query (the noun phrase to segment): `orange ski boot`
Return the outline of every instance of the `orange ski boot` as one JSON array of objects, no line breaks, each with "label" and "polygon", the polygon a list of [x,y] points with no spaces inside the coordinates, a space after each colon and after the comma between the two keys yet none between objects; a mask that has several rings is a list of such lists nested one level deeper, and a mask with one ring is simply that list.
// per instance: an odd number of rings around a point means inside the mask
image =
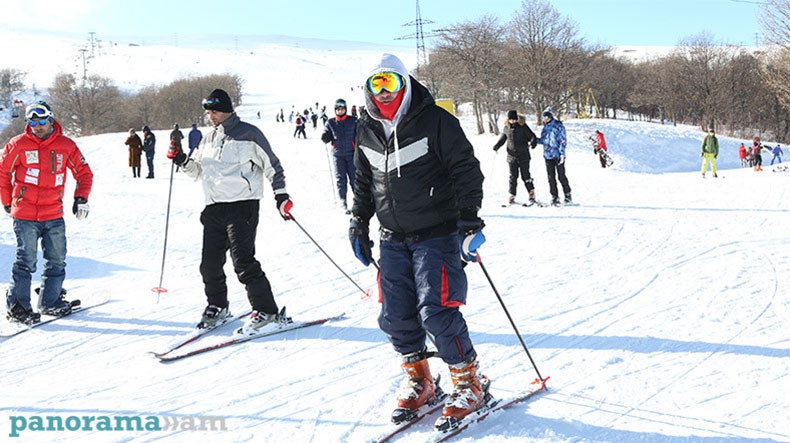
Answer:
[{"label": "orange ski boot", "polygon": [[442,412],[442,416],[438,418],[435,424],[435,429],[443,433],[456,428],[464,418],[487,404],[492,398],[488,392],[490,382],[487,377],[478,374],[478,362],[474,360],[448,366],[455,389],[446,401]]},{"label": "orange ski boot", "polygon": [[427,357],[424,352],[405,355],[402,367],[409,378],[407,382],[398,397],[397,406],[393,412],[391,418],[392,422],[397,424],[412,420],[417,416],[420,408],[425,405],[432,405],[437,403],[437,393],[441,395],[441,389],[436,386],[438,379],[434,381],[431,376],[430,369]]}]

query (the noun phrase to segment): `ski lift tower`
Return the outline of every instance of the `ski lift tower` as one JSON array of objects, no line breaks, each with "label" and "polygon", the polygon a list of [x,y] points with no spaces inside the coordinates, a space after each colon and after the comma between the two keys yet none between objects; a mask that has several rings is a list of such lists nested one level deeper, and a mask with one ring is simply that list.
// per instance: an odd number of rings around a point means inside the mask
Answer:
[{"label": "ski lift tower", "polygon": [[[423,25],[436,23],[434,21],[421,19],[419,0],[416,0],[416,18],[415,20],[405,24],[402,26],[411,26],[415,27],[415,33],[395,38],[395,40],[409,40],[413,39],[416,40],[417,62],[417,67],[419,67],[427,64],[427,56],[425,47]],[[434,34],[429,34],[430,38]]]}]

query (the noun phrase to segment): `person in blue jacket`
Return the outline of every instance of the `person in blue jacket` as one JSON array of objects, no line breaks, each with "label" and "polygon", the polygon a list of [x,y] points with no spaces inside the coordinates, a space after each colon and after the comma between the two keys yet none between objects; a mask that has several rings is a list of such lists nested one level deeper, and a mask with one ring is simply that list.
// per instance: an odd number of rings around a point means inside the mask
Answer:
[{"label": "person in blue jacket", "polygon": [[346,101],[341,98],[335,102],[335,111],[336,117],[330,119],[326,122],[324,131],[321,138],[324,143],[333,143],[333,156],[335,165],[336,185],[343,209],[348,213],[346,200],[347,194],[347,185],[353,188],[355,177],[354,155],[355,149],[355,135],[357,124],[357,117],[347,115]]},{"label": "person in blue jacket", "polygon": [[555,119],[551,107],[547,107],[542,114],[544,125],[538,143],[544,145],[544,156],[547,172],[548,180],[552,197],[552,205],[556,206],[560,205],[556,180],[558,177],[563,189],[565,204],[572,204],[571,189],[565,173],[565,152],[567,141],[565,128],[561,121]]},{"label": "person in blue jacket", "polygon": [[197,149],[202,139],[202,132],[198,129],[196,124],[193,124],[191,130],[188,135],[189,151],[187,157],[190,158],[194,150]]},{"label": "person in blue jacket", "polygon": [[773,153],[773,157],[770,164],[773,165],[776,160],[780,164],[782,163],[781,159],[781,155],[784,153],[778,144],[777,145],[771,152]]}]

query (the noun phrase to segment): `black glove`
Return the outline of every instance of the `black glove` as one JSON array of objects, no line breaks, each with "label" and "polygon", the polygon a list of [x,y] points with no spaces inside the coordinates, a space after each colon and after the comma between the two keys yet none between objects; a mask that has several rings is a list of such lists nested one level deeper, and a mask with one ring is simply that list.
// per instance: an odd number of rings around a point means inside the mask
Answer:
[{"label": "black glove", "polygon": [[326,132],[324,132],[321,137],[321,140],[325,143],[330,143],[332,140],[332,136],[330,133]]},{"label": "black glove", "polygon": [[4,206],[4,209],[6,213],[10,215],[11,213],[11,207],[10,205],[8,206]]},{"label": "black glove", "polygon": [[493,150],[496,152],[498,152],[498,147],[494,146],[496,147],[493,147]]},{"label": "black glove", "polygon": [[535,149],[535,148],[537,145],[537,139],[535,138],[533,138],[530,144],[531,148],[531,149]]},{"label": "black glove", "polygon": [[72,209],[73,214],[75,215],[77,219],[83,219],[87,217],[89,212],[89,206],[86,199],[82,197],[75,197]]},{"label": "black glove", "polygon": [[291,220],[290,211],[293,206],[293,204],[289,197],[288,193],[283,193],[279,194],[276,194],[275,197],[277,209],[284,220]]},{"label": "black glove", "polygon": [[358,217],[353,217],[350,222],[349,237],[354,254],[364,266],[368,266],[373,262],[372,253],[372,247],[374,246],[374,242],[369,239],[369,233],[368,224],[364,222]]}]

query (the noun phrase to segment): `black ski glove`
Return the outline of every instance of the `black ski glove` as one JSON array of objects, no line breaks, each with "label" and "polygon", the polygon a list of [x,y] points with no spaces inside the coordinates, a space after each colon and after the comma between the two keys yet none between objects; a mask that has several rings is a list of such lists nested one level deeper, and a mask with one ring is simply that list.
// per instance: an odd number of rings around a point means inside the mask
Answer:
[{"label": "black ski glove", "polygon": [[87,217],[89,212],[89,206],[86,199],[83,197],[75,197],[72,209],[73,214],[75,215],[77,219],[81,220]]},{"label": "black ski glove", "polygon": [[355,257],[356,256],[364,266],[368,266],[373,262],[372,253],[372,247],[374,246],[374,242],[369,239],[369,231],[368,224],[355,216],[350,220],[349,237]]},{"label": "black ski glove", "polygon": [[284,220],[291,220],[290,210],[293,208],[293,204],[289,197],[288,193],[282,193],[280,194],[276,194],[275,197],[277,208],[280,214]]},{"label": "black ski glove", "polygon": [[10,205],[8,206],[4,206],[4,209],[6,213],[10,215],[11,213],[11,207]]},{"label": "black ski glove", "polygon": [[321,140],[325,143],[329,143],[332,141],[332,137],[330,133],[326,132],[324,132],[321,137]]},{"label": "black ski glove", "polygon": [[183,152],[182,147],[172,142],[168,150],[167,158],[172,159],[173,163],[177,166],[182,166],[186,163],[187,159],[187,155]]}]

